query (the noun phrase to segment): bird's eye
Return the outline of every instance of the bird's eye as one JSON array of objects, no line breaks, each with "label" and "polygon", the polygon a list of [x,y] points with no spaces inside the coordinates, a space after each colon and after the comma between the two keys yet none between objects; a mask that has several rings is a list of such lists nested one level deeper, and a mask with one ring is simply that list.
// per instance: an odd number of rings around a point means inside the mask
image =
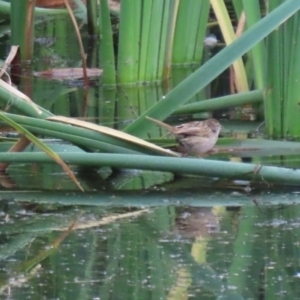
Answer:
[{"label": "bird's eye", "polygon": [[214,129],[212,129],[212,132],[214,133],[218,132]]}]

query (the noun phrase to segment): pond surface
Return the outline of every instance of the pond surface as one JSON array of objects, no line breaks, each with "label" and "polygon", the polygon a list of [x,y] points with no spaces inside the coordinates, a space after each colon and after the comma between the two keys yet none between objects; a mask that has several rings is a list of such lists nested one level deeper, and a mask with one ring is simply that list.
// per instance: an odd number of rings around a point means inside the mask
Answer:
[{"label": "pond surface", "polygon": [[204,189],[166,192],[162,187],[158,191],[137,192],[117,191],[79,194],[60,192],[1,192],[1,244],[0,248],[1,268],[1,299],[63,299],[300,299],[299,241],[300,237],[300,206],[296,203],[299,198],[298,190],[289,194],[264,192],[251,195],[234,191],[211,191]]}]

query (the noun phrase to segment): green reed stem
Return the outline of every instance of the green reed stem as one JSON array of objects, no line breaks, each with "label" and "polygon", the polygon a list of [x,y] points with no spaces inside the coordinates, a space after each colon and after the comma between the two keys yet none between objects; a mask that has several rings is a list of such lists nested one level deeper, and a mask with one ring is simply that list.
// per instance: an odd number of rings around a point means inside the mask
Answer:
[{"label": "green reed stem", "polygon": [[237,106],[241,106],[245,104],[256,103],[261,103],[263,100],[263,90],[258,90],[242,93],[221,97],[216,98],[212,99],[199,101],[200,102],[185,105],[175,111],[174,114],[185,114],[216,110],[233,107]]},{"label": "green reed stem", "polygon": [[129,84],[136,83],[138,79],[138,67],[140,51],[140,39],[141,17],[141,6],[142,2],[139,0],[123,0],[120,14],[119,35],[118,60],[118,74],[117,72],[118,83],[123,84]]},{"label": "green reed stem", "polygon": [[116,70],[114,50],[113,39],[113,35],[111,23],[110,13],[107,1],[100,1],[100,24],[99,22],[100,29],[100,33],[101,39],[99,56],[101,61],[101,65],[104,71],[103,74],[103,83],[107,85],[112,85],[116,83]]},{"label": "green reed stem", "polygon": [[[244,179],[260,181],[272,183],[289,184],[293,184],[300,185],[300,170],[291,169],[271,166],[260,166],[255,164],[231,162],[217,161],[206,159],[184,158],[175,158],[155,156],[116,154],[80,153],[58,153],[61,158],[68,164],[73,164],[90,166],[107,167],[126,168],[172,172],[180,174],[187,174],[236,179]],[[45,154],[35,152],[33,156],[31,153],[10,153],[0,154],[0,161],[4,162],[23,163],[27,162],[52,163],[52,159]]]}]

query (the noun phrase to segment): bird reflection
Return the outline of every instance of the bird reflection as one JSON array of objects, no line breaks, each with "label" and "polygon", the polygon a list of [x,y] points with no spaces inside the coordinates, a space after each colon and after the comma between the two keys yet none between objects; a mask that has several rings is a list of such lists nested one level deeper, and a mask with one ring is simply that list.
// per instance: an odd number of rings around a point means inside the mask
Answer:
[{"label": "bird reflection", "polygon": [[219,232],[220,228],[219,221],[217,217],[213,213],[210,208],[196,207],[180,209],[179,214],[175,221],[175,231],[183,237],[187,238],[206,237],[211,236]]}]

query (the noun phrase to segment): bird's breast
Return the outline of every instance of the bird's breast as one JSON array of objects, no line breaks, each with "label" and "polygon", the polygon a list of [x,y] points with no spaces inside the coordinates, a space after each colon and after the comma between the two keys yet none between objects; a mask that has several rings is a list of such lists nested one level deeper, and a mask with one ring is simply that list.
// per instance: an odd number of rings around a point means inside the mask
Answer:
[{"label": "bird's breast", "polygon": [[207,152],[211,150],[215,144],[217,140],[217,136],[206,137],[192,136],[181,136],[177,137],[177,142],[181,145],[188,154],[202,154]]}]

